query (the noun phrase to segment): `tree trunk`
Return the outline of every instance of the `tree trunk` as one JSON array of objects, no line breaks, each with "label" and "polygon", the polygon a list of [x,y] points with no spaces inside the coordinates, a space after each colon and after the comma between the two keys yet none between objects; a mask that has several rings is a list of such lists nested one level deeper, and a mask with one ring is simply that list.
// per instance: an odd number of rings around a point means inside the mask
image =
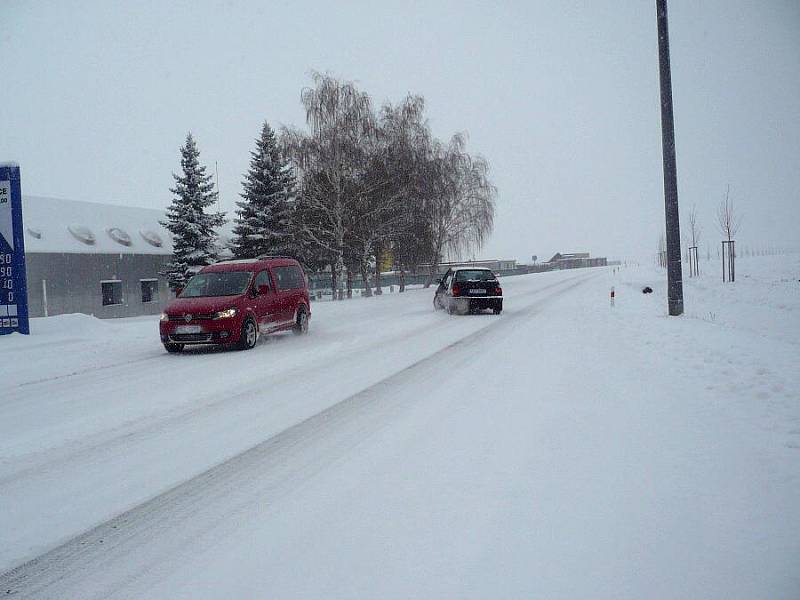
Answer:
[{"label": "tree trunk", "polygon": [[364,295],[368,297],[372,297],[372,290],[369,278],[368,266],[366,262],[362,260],[360,266],[361,276],[363,281],[364,287]]},{"label": "tree trunk", "polygon": [[424,286],[425,288],[429,288],[436,276],[438,270],[439,264],[439,260],[435,259],[431,265],[429,273]]},{"label": "tree trunk", "polygon": [[346,295],[347,299],[352,299],[353,293],[353,275],[352,270],[348,267],[346,271]]},{"label": "tree trunk", "polygon": [[381,272],[381,268],[382,248],[376,246],[375,253],[376,264],[375,269],[375,295],[382,295]]},{"label": "tree trunk", "polygon": [[444,241],[441,237],[436,245],[430,270],[429,275],[427,279],[424,287],[428,288],[436,277],[440,262],[440,258],[442,254],[442,250],[444,246]]},{"label": "tree trunk", "polygon": [[345,266],[344,262],[345,242],[345,229],[342,216],[344,212],[340,193],[337,193],[337,201],[335,205],[336,217],[336,249],[337,253],[335,269],[337,274],[337,291],[335,295],[338,300],[343,300],[343,291],[340,287],[344,273]]},{"label": "tree trunk", "polygon": [[341,248],[335,265],[336,283],[337,281],[335,296],[336,299],[341,300],[343,299],[343,290],[341,289],[344,272],[343,250]]},{"label": "tree trunk", "polygon": [[401,261],[399,265],[398,281],[399,283],[399,293],[403,293],[405,290],[405,271],[404,266]]},{"label": "tree trunk", "polygon": [[336,300],[337,298],[338,281],[337,272],[335,265],[331,263],[331,288],[332,300]]}]

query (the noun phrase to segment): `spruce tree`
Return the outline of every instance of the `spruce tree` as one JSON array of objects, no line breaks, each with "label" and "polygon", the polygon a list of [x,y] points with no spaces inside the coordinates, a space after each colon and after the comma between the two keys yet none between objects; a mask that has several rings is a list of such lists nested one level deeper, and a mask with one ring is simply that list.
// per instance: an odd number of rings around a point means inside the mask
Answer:
[{"label": "spruce tree", "polygon": [[290,229],[294,188],[294,177],[288,164],[279,151],[275,135],[269,124],[265,122],[262,128],[261,136],[256,140],[256,148],[251,153],[250,168],[243,181],[242,201],[237,203],[238,208],[233,231],[233,253],[238,258],[254,258],[263,254],[282,254],[293,253],[293,243]]},{"label": "spruce tree", "polygon": [[206,167],[199,164],[199,151],[190,132],[184,146],[180,148],[182,175],[172,174],[176,182],[174,187],[170,189],[174,196],[171,204],[167,209],[167,220],[160,223],[173,234],[173,256],[162,275],[167,277],[170,287],[174,289],[183,287],[190,276],[189,268],[210,265],[217,257],[216,241],[217,235],[215,229],[224,223],[224,213],[206,213],[205,210],[213,205],[218,197],[210,176],[206,174]]}]

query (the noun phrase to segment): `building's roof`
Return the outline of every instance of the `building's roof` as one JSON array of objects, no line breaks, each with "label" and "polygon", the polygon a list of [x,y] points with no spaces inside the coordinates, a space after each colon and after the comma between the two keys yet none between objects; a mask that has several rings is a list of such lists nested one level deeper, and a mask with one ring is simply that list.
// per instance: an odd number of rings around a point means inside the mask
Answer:
[{"label": "building's roof", "polygon": [[553,262],[561,260],[565,260],[586,259],[590,258],[590,253],[586,252],[581,252],[577,253],[557,253],[547,262]]},{"label": "building's roof", "polygon": [[161,210],[23,195],[23,220],[25,231],[25,253],[67,253],[168,255],[172,253],[172,239],[170,233],[158,222],[165,219],[165,211]]}]

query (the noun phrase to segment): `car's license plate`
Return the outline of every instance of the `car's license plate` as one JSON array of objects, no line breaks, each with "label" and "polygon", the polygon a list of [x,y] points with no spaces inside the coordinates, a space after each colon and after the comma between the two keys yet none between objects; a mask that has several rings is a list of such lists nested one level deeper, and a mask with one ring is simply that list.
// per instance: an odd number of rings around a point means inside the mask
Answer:
[{"label": "car's license plate", "polygon": [[196,334],[202,332],[202,328],[198,325],[185,325],[183,326],[179,326],[175,328],[175,333],[180,334]]},{"label": "car's license plate", "polygon": [[487,290],[483,289],[471,289],[470,291],[469,289],[469,294],[474,295],[485,295]]}]

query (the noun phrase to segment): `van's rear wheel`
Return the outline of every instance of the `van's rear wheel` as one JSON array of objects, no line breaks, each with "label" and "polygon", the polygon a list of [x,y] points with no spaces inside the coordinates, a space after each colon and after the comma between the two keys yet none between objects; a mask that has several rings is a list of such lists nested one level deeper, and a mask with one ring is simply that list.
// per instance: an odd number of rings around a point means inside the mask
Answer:
[{"label": "van's rear wheel", "polygon": [[258,337],[258,333],[255,324],[252,319],[247,318],[243,324],[238,345],[238,348],[242,350],[248,350],[255,347]]},{"label": "van's rear wheel", "polygon": [[305,308],[301,306],[298,310],[296,321],[293,331],[296,335],[304,335],[308,333],[309,325],[309,317],[307,312]]}]

